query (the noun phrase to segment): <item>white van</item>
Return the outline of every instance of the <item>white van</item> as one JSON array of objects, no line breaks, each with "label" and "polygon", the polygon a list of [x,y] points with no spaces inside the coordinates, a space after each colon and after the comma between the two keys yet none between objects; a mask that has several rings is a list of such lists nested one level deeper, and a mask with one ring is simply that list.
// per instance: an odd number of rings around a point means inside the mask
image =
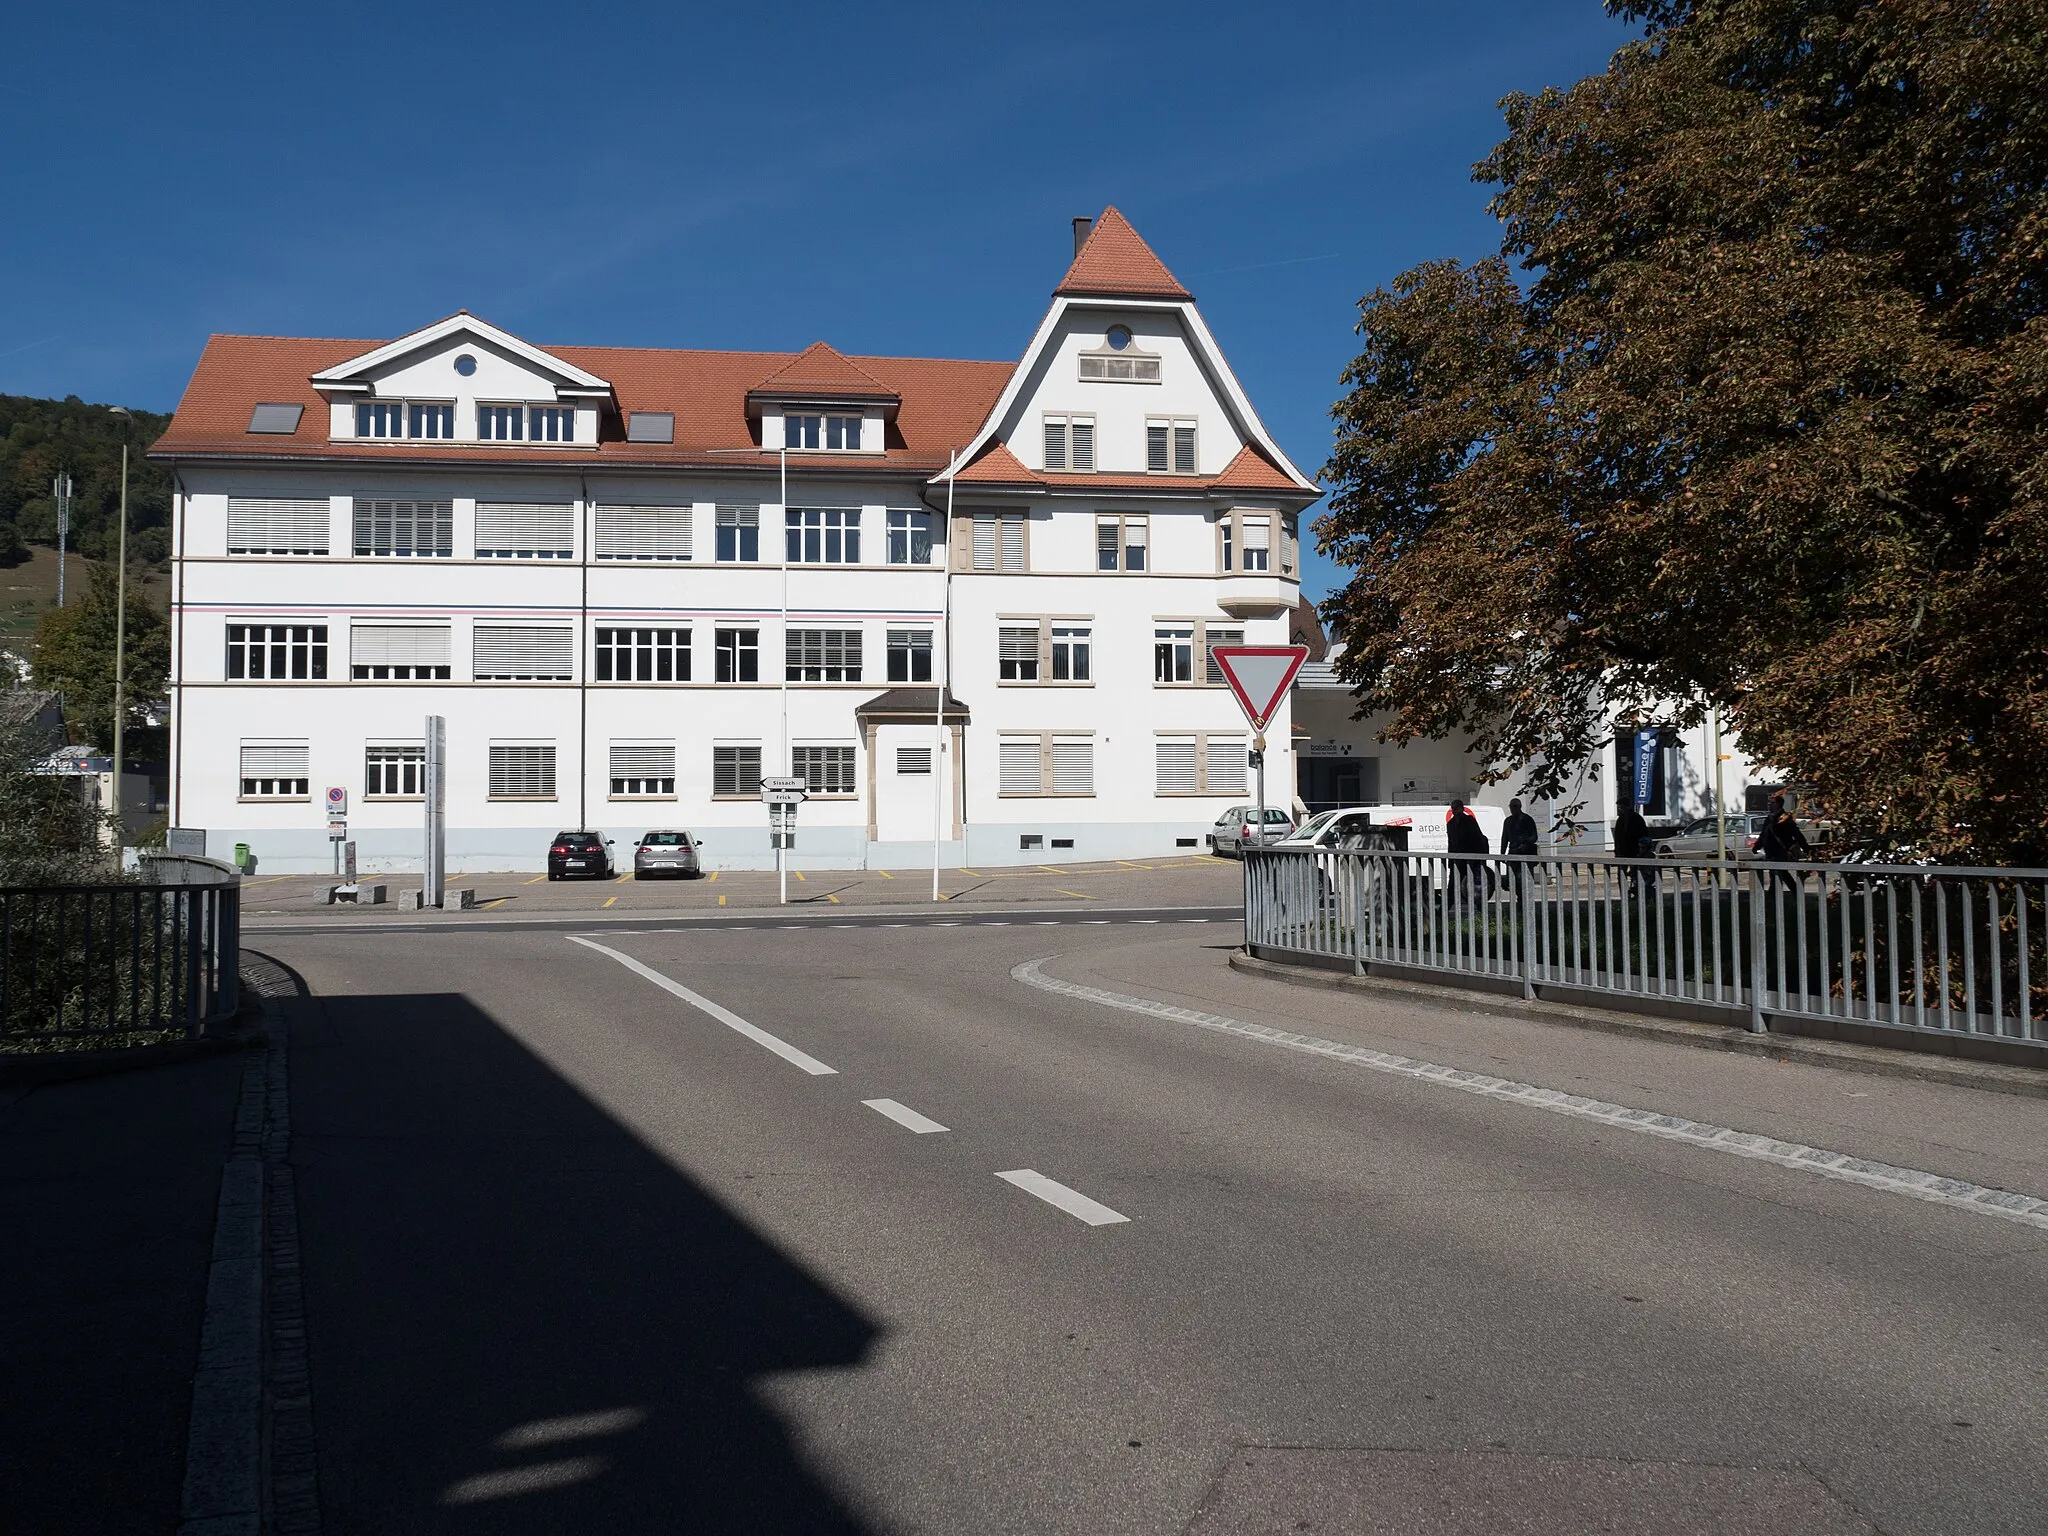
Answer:
[{"label": "white van", "polygon": [[[1448,804],[1435,805],[1382,805],[1355,808],[1369,813],[1375,827],[1406,827],[1408,836],[1407,847],[1411,853],[1447,853],[1447,820],[1450,808]],[[1502,852],[1502,832],[1507,813],[1504,807],[1467,804],[1487,838],[1489,852]]]}]

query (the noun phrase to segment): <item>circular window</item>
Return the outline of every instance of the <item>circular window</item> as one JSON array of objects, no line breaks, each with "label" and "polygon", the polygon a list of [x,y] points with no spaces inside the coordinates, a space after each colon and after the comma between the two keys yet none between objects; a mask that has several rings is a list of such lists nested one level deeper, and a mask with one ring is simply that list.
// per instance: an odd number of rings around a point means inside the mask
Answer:
[{"label": "circular window", "polygon": [[1109,327],[1106,338],[1108,344],[1112,349],[1120,351],[1128,347],[1133,336],[1128,328],[1121,325]]},{"label": "circular window", "polygon": [[477,366],[475,356],[465,353],[457,356],[454,362],[455,369],[460,376],[468,377],[474,374]]}]

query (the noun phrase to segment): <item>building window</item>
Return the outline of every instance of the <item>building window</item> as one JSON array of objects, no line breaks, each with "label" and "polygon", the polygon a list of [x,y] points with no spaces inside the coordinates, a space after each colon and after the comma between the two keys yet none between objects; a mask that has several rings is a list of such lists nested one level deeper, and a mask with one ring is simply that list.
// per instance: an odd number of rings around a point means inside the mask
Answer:
[{"label": "building window", "polygon": [[715,645],[715,681],[722,683],[751,683],[759,680],[759,629],[716,629],[714,633]]},{"label": "building window", "polygon": [[1223,571],[1265,572],[1271,568],[1273,519],[1270,514],[1226,513],[1219,522]]},{"label": "building window", "polygon": [[887,631],[887,681],[894,683],[931,682],[933,674],[933,635],[931,630],[904,630],[892,629]]},{"label": "building window", "polygon": [[1242,736],[1194,734],[1156,737],[1156,791],[1157,795],[1225,794],[1234,795],[1247,793],[1248,774],[1246,744]]},{"label": "building window", "polygon": [[354,553],[359,556],[432,557],[452,557],[452,501],[388,500],[357,498],[353,508]]},{"label": "building window", "polygon": [[713,796],[718,797],[759,797],[761,778],[761,749],[759,745],[713,745]]},{"label": "building window", "polygon": [[1193,680],[1193,658],[1195,650],[1195,627],[1191,624],[1181,625],[1163,625],[1155,627],[1155,683],[1163,684],[1188,683]]},{"label": "building window", "polygon": [[575,441],[575,409],[571,406],[532,406],[528,413],[528,441],[569,443]]},{"label": "building window", "polygon": [[421,798],[424,794],[424,747],[407,745],[371,745],[366,747],[365,798]]},{"label": "building window", "polygon": [[478,436],[487,441],[574,442],[574,406],[499,404],[479,404],[478,409]]},{"label": "building window", "polygon": [[[1104,347],[1078,354],[1078,379],[1084,382],[1158,383],[1161,379],[1161,360],[1157,355],[1145,353],[1132,347],[1129,333],[1121,327],[1113,327],[1106,336]],[[1121,345],[1118,340],[1119,331],[1122,335]]]},{"label": "building window", "polygon": [[858,630],[791,629],[786,636],[786,680],[796,682],[860,682],[862,674],[862,633]]},{"label": "building window", "polygon": [[999,796],[1089,796],[1093,794],[1093,737],[1055,733],[1005,734],[998,739]]},{"label": "building window", "polygon": [[326,625],[289,625],[231,624],[227,626],[226,676],[231,680],[326,680],[328,656],[328,629]]},{"label": "building window", "polygon": [[556,747],[552,744],[509,744],[491,743],[489,747],[488,794],[489,799],[556,799]]},{"label": "building window", "polygon": [[478,501],[476,508],[474,551],[479,558],[573,559],[576,515],[573,503],[508,503]]},{"label": "building window", "polygon": [[451,630],[449,625],[356,625],[350,627],[350,676],[356,680],[446,680],[451,677]]},{"label": "building window", "polygon": [[573,679],[574,631],[567,625],[477,625],[473,631],[473,677],[477,680],[523,681],[568,681]]},{"label": "building window", "polygon": [[673,798],[675,793],[675,747],[673,741],[653,742],[628,742],[612,741],[609,751],[610,796],[614,798]]},{"label": "building window", "polygon": [[1097,514],[1097,562],[1099,571],[1143,571],[1148,568],[1149,518],[1144,514]]},{"label": "building window", "polygon": [[855,793],[855,748],[851,746],[798,746],[793,749],[793,776],[805,778],[807,792],[812,795],[849,796]]},{"label": "building window", "polygon": [[233,554],[291,555],[327,555],[330,542],[330,505],[327,498],[228,497],[228,553]]},{"label": "building window", "polygon": [[931,562],[937,515],[924,510],[890,508],[887,512],[887,563],[894,565],[925,565]]},{"label": "building window", "polygon": [[1087,625],[1055,624],[1050,629],[1051,677],[1054,682],[1083,682],[1091,680],[1091,628]]},{"label": "building window", "polygon": [[243,741],[240,745],[240,796],[244,799],[304,800],[309,798],[310,768],[310,745],[304,741]]},{"label": "building window", "polygon": [[598,561],[687,562],[693,558],[693,507],[686,505],[650,505],[616,506],[599,505],[594,512],[594,555]]},{"label": "building window", "polygon": [[896,771],[898,775],[929,775],[932,771],[932,748],[928,746],[915,747],[901,746],[896,749]]},{"label": "building window", "polygon": [[525,434],[525,407],[520,405],[478,404],[478,436],[483,441],[523,441]]},{"label": "building window", "polygon": [[1022,572],[1027,569],[1025,513],[1017,512],[979,512],[972,515],[971,565],[974,571]]},{"label": "building window", "polygon": [[428,402],[368,401],[356,405],[356,437],[373,439],[452,439],[454,435],[454,408],[452,403]]},{"label": "building window", "polygon": [[1196,426],[1194,419],[1178,418],[1149,418],[1146,425],[1147,472],[1189,475],[1197,473]]},{"label": "building window", "polygon": [[715,559],[723,563],[750,563],[759,561],[759,507],[754,505],[717,505],[715,513]]},{"label": "building window", "polygon": [[1044,468],[1048,471],[1091,473],[1095,470],[1095,424],[1093,416],[1048,415],[1044,420]]},{"label": "building window", "polygon": [[597,682],[686,682],[691,680],[691,631],[687,628],[623,628],[599,627],[596,632],[594,677]]},{"label": "building window", "polygon": [[789,508],[785,512],[787,559],[790,563],[817,564],[854,564],[860,561],[860,513],[858,509]]},{"label": "building window", "polygon": [[859,451],[862,444],[862,418],[858,416],[803,414],[784,414],[784,443],[787,448],[836,451]]},{"label": "building window", "polygon": [[1040,677],[1040,646],[1041,626],[1035,623],[1028,625],[1002,625],[999,629],[999,681],[1035,682]]},{"label": "building window", "polygon": [[1244,644],[1244,632],[1242,628],[1216,626],[1203,624],[1202,648],[1206,661],[1205,681],[1211,686],[1221,687],[1226,685],[1226,679],[1214,653],[1218,646],[1240,646]]}]

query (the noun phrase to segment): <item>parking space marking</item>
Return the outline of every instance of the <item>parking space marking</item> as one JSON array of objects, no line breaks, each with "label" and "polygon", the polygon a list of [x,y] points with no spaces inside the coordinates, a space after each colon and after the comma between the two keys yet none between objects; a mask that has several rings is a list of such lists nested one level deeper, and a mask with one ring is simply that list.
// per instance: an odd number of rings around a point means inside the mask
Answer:
[{"label": "parking space marking", "polygon": [[928,1134],[946,1132],[949,1128],[911,1109],[892,1099],[880,1098],[861,1101],[865,1105],[916,1134]]},{"label": "parking space marking", "polygon": [[1128,1222],[1130,1218],[1029,1168],[997,1172],[997,1177],[1062,1210],[1091,1226],[1099,1226]]},{"label": "parking space marking", "polygon": [[603,904],[603,908],[608,908],[615,904],[619,898],[616,895],[607,899]]},{"label": "parking space marking", "polygon": [[587,938],[571,935],[570,941],[606,955],[724,1025],[811,1075],[837,1075],[837,1070],[628,955]]}]

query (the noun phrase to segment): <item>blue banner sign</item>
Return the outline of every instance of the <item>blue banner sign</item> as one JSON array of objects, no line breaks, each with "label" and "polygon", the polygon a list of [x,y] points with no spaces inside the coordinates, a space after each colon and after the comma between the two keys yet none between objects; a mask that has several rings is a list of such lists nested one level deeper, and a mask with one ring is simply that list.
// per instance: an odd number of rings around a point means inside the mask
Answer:
[{"label": "blue banner sign", "polygon": [[1654,729],[1636,731],[1634,738],[1634,803],[1639,807],[1646,807],[1651,803],[1657,751],[1660,745],[1660,732]]}]

